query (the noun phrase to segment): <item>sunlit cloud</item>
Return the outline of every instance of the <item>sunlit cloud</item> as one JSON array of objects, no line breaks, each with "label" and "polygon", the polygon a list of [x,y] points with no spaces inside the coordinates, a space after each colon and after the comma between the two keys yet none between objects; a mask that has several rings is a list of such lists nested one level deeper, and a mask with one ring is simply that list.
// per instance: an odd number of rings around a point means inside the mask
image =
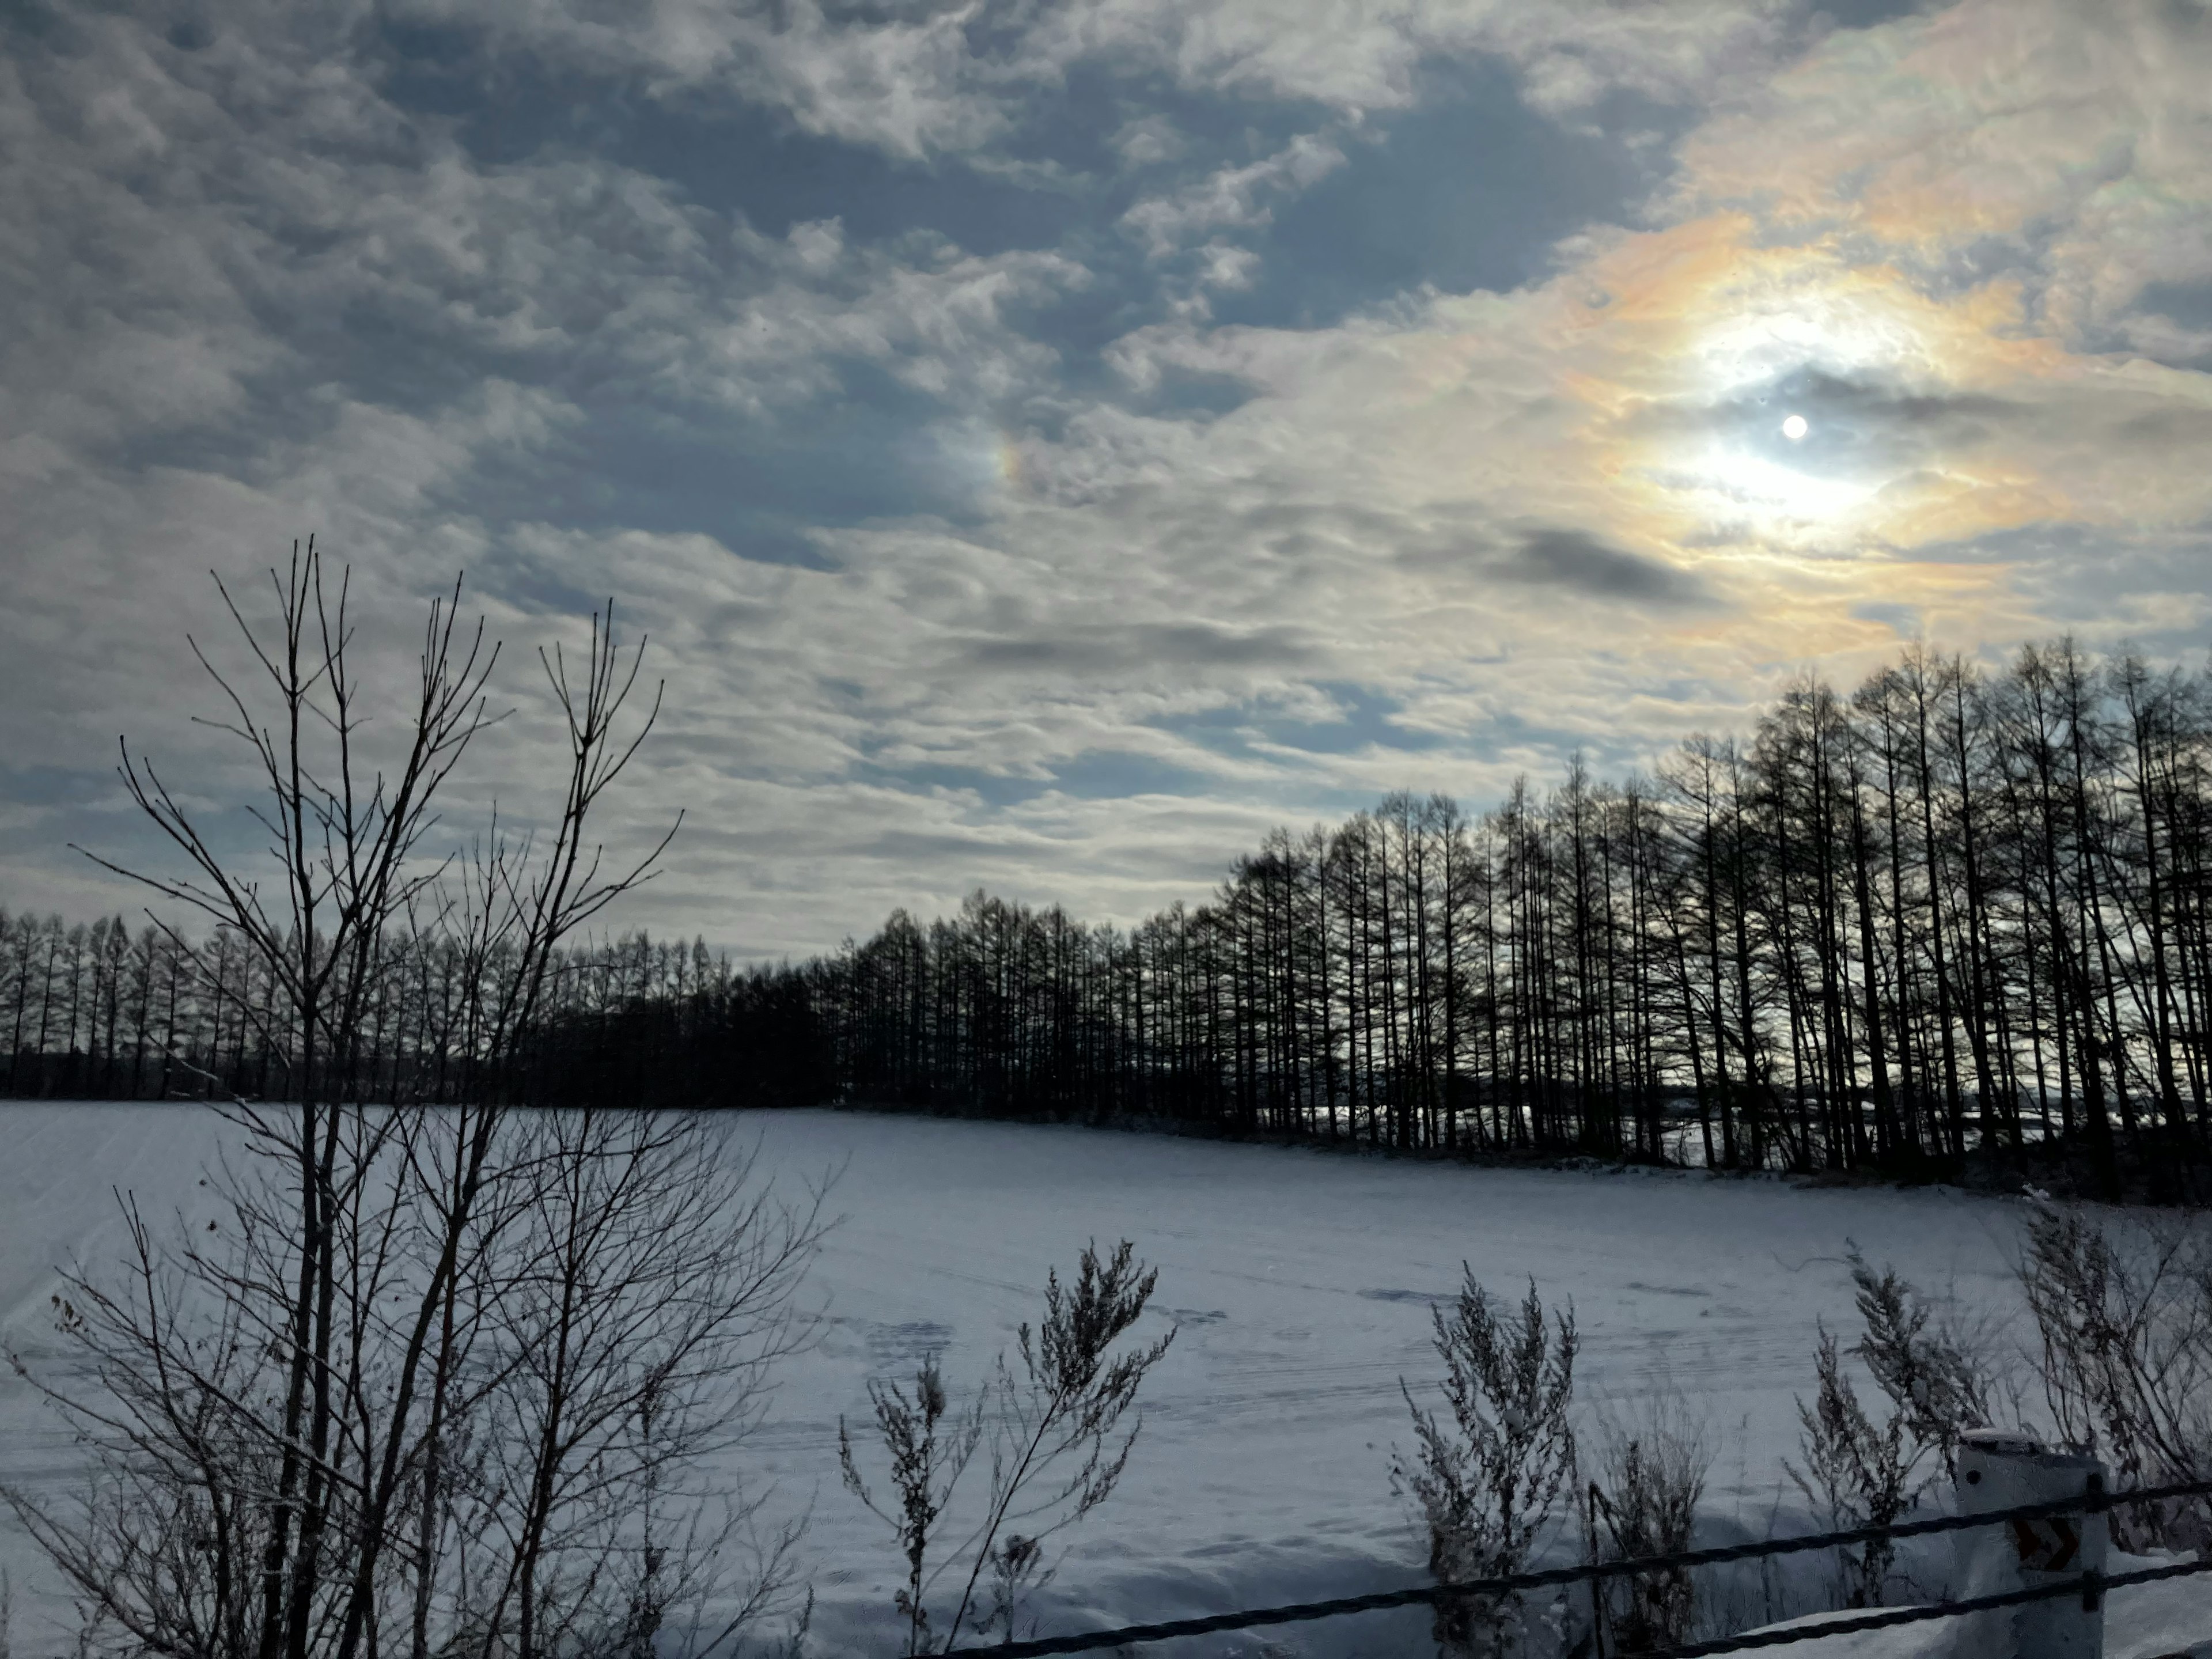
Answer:
[{"label": "sunlit cloud", "polygon": [[[416,1],[368,21],[214,0],[199,21],[64,4],[0,52],[0,291],[19,325],[0,341],[0,504],[18,596],[0,611],[1,767],[26,780],[0,823],[0,903],[106,892],[68,866],[64,841],[123,832],[99,763],[118,729],[195,754],[179,620],[206,616],[205,568],[249,569],[312,530],[362,566],[365,596],[397,615],[465,566],[498,625],[526,643],[612,592],[671,680],[670,717],[619,828],[637,836],[688,805],[690,861],[634,915],[763,951],[808,949],[985,884],[1123,918],[1203,887],[1267,823],[1334,816],[1389,786],[1453,789],[1483,806],[1520,770],[1648,766],[1688,731],[1730,726],[1793,673],[1857,674],[1907,639],[1992,653],[2061,628],[2182,652],[2212,615],[2212,31],[2184,7],[2009,0],[1826,12],[1713,0],[1631,8],[1058,0],[969,29],[954,11],[797,5],[777,29],[750,11],[649,3],[629,30],[565,0]],[[489,744],[487,790],[525,791],[525,719]]]}]

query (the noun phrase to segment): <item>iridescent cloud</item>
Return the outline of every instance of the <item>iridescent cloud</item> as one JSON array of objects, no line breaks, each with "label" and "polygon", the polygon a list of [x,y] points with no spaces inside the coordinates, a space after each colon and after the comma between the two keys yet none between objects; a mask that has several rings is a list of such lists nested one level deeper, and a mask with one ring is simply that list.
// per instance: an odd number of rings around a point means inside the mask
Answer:
[{"label": "iridescent cloud", "polygon": [[[1517,770],[1644,765],[1692,729],[1728,726],[1791,673],[1854,674],[1911,636],[1978,652],[2061,629],[2193,650],[2212,594],[2212,23],[2187,5],[1973,0],[1947,7],[1675,3],[1595,8],[1415,0],[1346,10],[1278,0],[1061,0],[1044,6],[721,7],[642,0],[623,22],[566,0],[423,0],[349,10],[209,0],[195,10],[49,3],[0,39],[0,491],[14,589],[0,616],[0,903],[90,905],[118,897],[62,844],[135,845],[100,761],[121,728],[190,767],[214,803],[237,783],[193,728],[180,622],[210,617],[205,568],[246,572],[311,530],[356,562],[370,615],[398,617],[463,566],[502,631],[532,643],[608,592],[653,636],[672,701],[621,834],[691,809],[678,872],[626,919],[766,952],[811,949],[982,884],[1121,918],[1194,893],[1266,824],[1335,814],[1390,787],[1449,789],[1484,806]],[[483,787],[526,814],[534,694],[522,678]]]}]

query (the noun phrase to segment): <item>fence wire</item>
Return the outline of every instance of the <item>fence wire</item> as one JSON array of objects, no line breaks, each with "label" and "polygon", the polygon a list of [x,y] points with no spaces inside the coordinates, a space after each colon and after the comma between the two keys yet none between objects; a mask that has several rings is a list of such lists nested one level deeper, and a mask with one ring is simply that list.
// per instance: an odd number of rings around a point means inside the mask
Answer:
[{"label": "fence wire", "polygon": [[[2113,1492],[2094,1489],[2078,1497],[1973,1515],[1961,1515],[1570,1566],[1115,1628],[1074,1635],[949,1650],[940,1659],[1038,1659],[1143,1643],[1286,1624],[1474,1597],[1498,1597],[1529,1590],[2034,1520],[2079,1516],[2183,1498],[2212,1496],[2212,1481],[2195,1481]],[[2212,1571],[2209,1560],[2172,1564],[2120,1575],[2086,1573],[2052,1585],[1922,1607],[1887,1610],[1814,1626],[1736,1636],[1639,1655],[1626,1659],[1690,1659],[2039,1601]]]}]

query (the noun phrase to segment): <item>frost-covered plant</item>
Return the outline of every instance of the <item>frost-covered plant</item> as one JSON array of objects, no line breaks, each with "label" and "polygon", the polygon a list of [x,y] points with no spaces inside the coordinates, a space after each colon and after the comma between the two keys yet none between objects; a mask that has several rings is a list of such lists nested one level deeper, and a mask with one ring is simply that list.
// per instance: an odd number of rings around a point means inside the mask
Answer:
[{"label": "frost-covered plant", "polygon": [[[1571,1306],[1548,1319],[1534,1281],[1516,1312],[1501,1320],[1471,1269],[1463,1265],[1463,1284],[1450,1311],[1433,1308],[1434,1346],[1443,1364],[1448,1421],[1419,1405],[1401,1377],[1401,1384],[1418,1442],[1413,1455],[1393,1450],[1392,1490],[1413,1500],[1429,1536],[1431,1571],[1442,1583],[1508,1574],[1521,1567],[1575,1468],[1575,1442],[1570,1414],[1577,1336]],[[1515,1609],[1485,1598],[1457,1597],[1437,1604],[1433,1631],[1442,1654],[1492,1652],[1502,1644]]]},{"label": "frost-covered plant", "polygon": [[1121,1433],[1120,1421],[1133,1405],[1144,1376],[1169,1350],[1175,1328],[1152,1342],[1111,1354],[1113,1345],[1141,1317],[1158,1277],[1134,1259],[1133,1244],[1125,1239],[1104,1263],[1091,1245],[1082,1252],[1075,1285],[1066,1288],[1048,1272],[1044,1318],[1034,1331],[1025,1323],[1018,1333],[1018,1373],[1001,1354],[995,1370],[995,1401],[988,1431],[993,1478],[974,1559],[947,1637],[948,1646],[973,1605],[983,1572],[992,1575],[994,1607],[982,1626],[1002,1621],[1008,1640],[1020,1597],[1048,1580],[1042,1541],[1080,1520],[1108,1498],[1118,1482],[1142,1425],[1140,1419]]}]

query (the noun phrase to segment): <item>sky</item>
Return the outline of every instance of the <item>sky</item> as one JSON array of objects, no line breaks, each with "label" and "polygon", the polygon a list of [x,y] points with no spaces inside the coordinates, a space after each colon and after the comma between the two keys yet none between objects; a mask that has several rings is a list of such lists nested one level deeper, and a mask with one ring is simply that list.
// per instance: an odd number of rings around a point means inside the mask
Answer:
[{"label": "sky", "polygon": [[978,888],[1122,923],[1206,890],[1271,825],[1332,821],[1397,787],[1492,805],[1516,775],[1648,769],[1692,732],[1740,729],[1793,676],[1852,679],[1912,641],[1990,659],[2057,631],[2199,661],[2212,590],[2212,11],[2198,0],[1544,3],[1477,0],[180,0],[9,3],[0,42],[0,905],[83,915],[137,901],[76,850],[166,868],[115,779],[118,737],[157,759],[225,847],[250,856],[246,775],[192,650],[240,662],[211,572],[263,615],[268,569],[306,535],[350,568],[370,682],[399,691],[427,603],[454,582],[507,646],[493,684],[504,709],[454,785],[441,835],[542,814],[558,750],[535,659],[608,600],[665,696],[659,727],[594,825],[619,852],[684,817],[659,878],[609,918],[765,957],[811,952]]}]

